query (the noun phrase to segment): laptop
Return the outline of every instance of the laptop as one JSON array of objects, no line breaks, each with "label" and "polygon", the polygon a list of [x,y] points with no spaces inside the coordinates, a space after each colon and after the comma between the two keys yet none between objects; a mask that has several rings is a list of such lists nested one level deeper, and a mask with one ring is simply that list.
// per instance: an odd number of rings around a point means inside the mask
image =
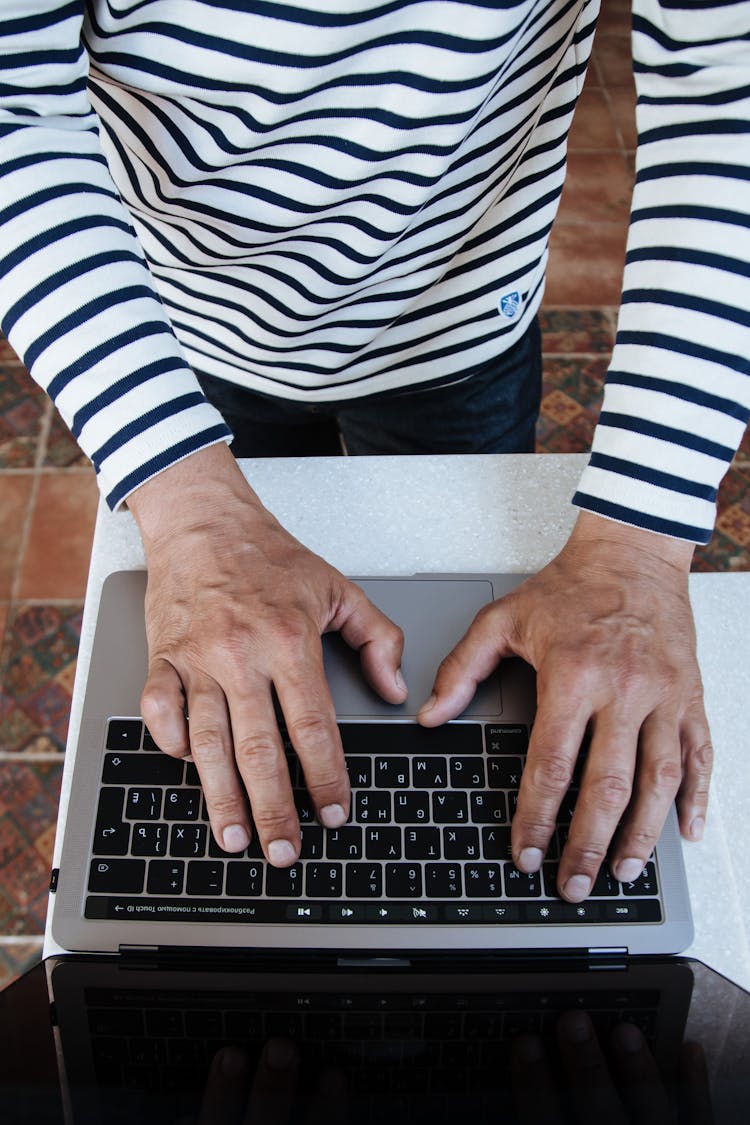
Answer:
[{"label": "laptop", "polygon": [[430,692],[436,668],[484,604],[511,590],[521,575],[456,575],[358,579],[367,595],[405,631],[404,673],[410,692],[405,705],[387,705],[362,681],[357,658],[337,636],[324,637],[326,672],[337,713],[353,791],[351,822],[339,830],[325,830],[316,822],[290,745],[287,756],[302,828],[301,861],[283,871],[268,866],[254,840],[244,855],[226,855],[212,839],[195,766],[161,754],[138,716],[147,663],[144,617],[145,571],[124,571],[109,575],[102,590],[65,822],[60,824],[61,857],[52,879],[50,934],[63,950],[103,954],[179,949],[333,950],[344,959],[446,950],[500,955],[565,953],[588,957],[677,953],[692,939],[691,913],[674,810],[642,876],[622,886],[604,868],[585,903],[565,904],[555,891],[555,867],[572,814],[582,761],[564,803],[547,861],[535,876],[519,873],[510,859],[510,825],[534,716],[534,672],[520,660],[507,660],[481,686],[461,718],[431,731],[417,726],[414,713]]},{"label": "laptop", "polygon": [[[352,781],[353,815],[344,834],[323,831],[310,814],[292,752],[288,756],[302,824],[303,853],[295,873],[276,876],[256,851],[227,857],[211,841],[194,766],[169,760],[153,744],[137,713],[146,667],[143,572],[120,572],[106,579],[100,603],[67,807],[59,828],[62,843],[52,881],[50,935],[62,949],[0,996],[0,1029],[14,1028],[0,1059],[4,1120],[71,1123],[264,1120],[415,1123],[525,1121],[566,1120],[591,1098],[590,1068],[569,1068],[578,1047],[560,1038],[565,1019],[586,1019],[611,1069],[615,1100],[658,1109],[685,1096],[702,1106],[683,1064],[686,1038],[700,1042],[709,1115],[690,1119],[732,1124],[743,1120],[749,1092],[750,994],[694,961],[662,955],[684,949],[693,932],[676,825],[672,817],[640,882],[622,887],[604,873],[588,902],[569,908],[554,893],[554,865],[573,803],[566,802],[548,863],[539,877],[518,879],[507,851],[509,823],[534,713],[534,673],[520,661],[504,661],[457,721],[430,732],[415,725],[415,710],[429,693],[436,666],[485,603],[512,589],[521,576],[451,575],[359,580],[374,603],[404,628],[408,705],[385,705],[361,682],[357,660],[336,637],[325,637],[325,660]],[[628,1089],[610,1035],[627,1023],[638,1029],[656,1069],[646,1088]]]}]

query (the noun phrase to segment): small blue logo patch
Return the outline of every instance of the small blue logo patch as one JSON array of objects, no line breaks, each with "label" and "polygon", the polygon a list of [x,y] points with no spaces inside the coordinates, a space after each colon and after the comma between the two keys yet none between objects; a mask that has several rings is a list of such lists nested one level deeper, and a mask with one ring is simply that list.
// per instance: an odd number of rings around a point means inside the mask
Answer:
[{"label": "small blue logo patch", "polygon": [[522,300],[521,295],[517,290],[501,295],[498,302],[498,312],[504,318],[510,320],[516,319],[519,315],[522,308]]}]

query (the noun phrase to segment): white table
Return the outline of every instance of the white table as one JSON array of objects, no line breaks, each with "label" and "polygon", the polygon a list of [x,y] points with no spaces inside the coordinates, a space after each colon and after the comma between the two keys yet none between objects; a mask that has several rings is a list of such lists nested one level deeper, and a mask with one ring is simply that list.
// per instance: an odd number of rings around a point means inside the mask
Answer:
[{"label": "white table", "polygon": [[[264,502],[295,536],[347,574],[402,575],[418,572],[530,572],[543,566],[564,544],[576,514],[569,502],[586,458],[580,455],[513,455],[247,460],[241,466]],[[693,575],[691,585],[708,713],[717,755],[709,819],[703,844],[684,847],[696,927],[695,941],[687,952],[750,990],[750,737],[746,712],[750,693],[750,573]],[[101,584],[109,572],[146,565],[137,528],[129,513],[112,514],[102,505],[98,514],[71,716],[69,746],[75,745]],[[72,760],[66,760],[60,815],[65,813]],[[44,954],[60,951],[49,938],[49,926]]]}]

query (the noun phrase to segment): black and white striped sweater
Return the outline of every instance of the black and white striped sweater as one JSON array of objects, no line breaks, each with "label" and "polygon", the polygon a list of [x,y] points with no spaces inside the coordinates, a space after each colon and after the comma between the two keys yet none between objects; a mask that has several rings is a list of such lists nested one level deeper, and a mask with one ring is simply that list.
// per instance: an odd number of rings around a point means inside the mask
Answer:
[{"label": "black and white striped sweater", "polygon": [[[542,300],[548,238],[564,179],[566,137],[592,45],[598,0],[299,0],[2,0],[0,15],[0,308],[3,329],[38,381],[47,389],[97,470],[104,494],[112,507],[161,468],[229,434],[222,420],[200,393],[194,369],[280,396],[310,402],[335,400],[457,375],[512,345]],[[716,490],[750,413],[750,3],[713,0],[634,0],[634,56],[639,95],[638,167],[620,323],[601,418],[576,502],[602,514],[700,542],[711,536]]]}]

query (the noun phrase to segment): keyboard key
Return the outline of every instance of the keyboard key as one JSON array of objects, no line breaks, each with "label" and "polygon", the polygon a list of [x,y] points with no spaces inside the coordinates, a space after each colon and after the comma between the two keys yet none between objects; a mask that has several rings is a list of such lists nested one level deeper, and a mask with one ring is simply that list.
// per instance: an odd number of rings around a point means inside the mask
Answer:
[{"label": "keyboard key", "polygon": [[509,864],[506,868],[505,875],[505,888],[506,896],[514,898],[518,897],[522,898],[537,897],[541,896],[541,876],[539,872],[528,874],[520,872],[515,866]]},{"label": "keyboard key", "polygon": [[91,862],[88,888],[91,893],[114,893],[137,894],[143,890],[146,867],[145,859],[119,859],[95,860]]},{"label": "keyboard key", "polygon": [[390,898],[407,898],[422,897],[422,876],[421,869],[418,865],[401,863],[388,863],[385,868],[386,884],[386,896]]},{"label": "keyboard key", "polygon": [[522,763],[519,757],[499,756],[488,757],[487,768],[488,785],[492,789],[518,789],[521,781]]},{"label": "keyboard key", "polygon": [[140,719],[113,719],[108,722],[106,741],[106,748],[110,750],[119,750],[124,751],[140,749],[143,725]]},{"label": "keyboard key", "polygon": [[170,854],[177,857],[190,857],[199,858],[204,856],[206,848],[207,834],[207,824],[173,824],[171,831],[170,844]]},{"label": "keyboard key", "polygon": [[356,756],[346,758],[346,766],[349,774],[350,784],[353,789],[368,789],[372,787],[372,764],[370,758]]},{"label": "keyboard key", "polygon": [[453,757],[450,761],[450,780],[453,788],[475,789],[486,788],[485,775],[483,758]]},{"label": "keyboard key", "polygon": [[171,758],[164,754],[145,755],[138,753],[106,753],[104,762],[103,779],[104,784],[149,785],[178,785],[183,782],[184,764],[180,759]]},{"label": "keyboard key", "polygon": [[391,794],[387,792],[367,791],[356,792],[355,803],[355,820],[364,823],[388,823],[391,819]]},{"label": "keyboard key", "polygon": [[125,789],[118,787],[104,787],[100,792],[94,836],[93,851],[94,855],[126,855],[129,849],[130,833],[130,826],[122,821],[122,817]]},{"label": "keyboard key", "polygon": [[359,859],[363,856],[362,829],[357,826],[346,826],[339,829],[329,830],[326,834],[326,854],[328,859],[340,860]]},{"label": "keyboard key", "polygon": [[388,826],[384,827],[368,826],[365,831],[365,844],[367,859],[400,859],[402,855],[402,843],[401,828]]},{"label": "keyboard key", "polygon": [[463,792],[432,793],[433,822],[440,824],[468,823],[468,808],[467,795]]},{"label": "keyboard key", "polygon": [[467,897],[490,899],[502,896],[502,875],[500,863],[473,863],[467,864],[464,872],[466,893]]},{"label": "keyboard key", "polygon": [[228,896],[239,898],[260,896],[263,891],[263,876],[264,866],[258,862],[249,862],[231,861],[227,863],[226,882],[226,892]]},{"label": "keyboard key", "polygon": [[343,889],[342,865],[338,863],[325,863],[307,862],[306,867],[306,896],[311,899],[340,897]]},{"label": "keyboard key", "polygon": [[512,860],[511,839],[511,830],[509,825],[502,827],[481,828],[483,857],[488,860],[496,859],[507,860]]},{"label": "keyboard key", "polygon": [[303,875],[303,864],[297,863],[287,868],[276,868],[269,865],[266,869],[266,894],[272,897],[289,898],[299,897],[302,893]]},{"label": "keyboard key", "polygon": [[376,787],[390,789],[407,787],[409,783],[409,759],[405,757],[376,757],[374,764],[373,779]]},{"label": "keyboard key", "polygon": [[128,819],[142,821],[150,820],[155,821],[160,819],[162,803],[162,790],[154,788],[139,788],[128,789],[125,815]]},{"label": "keyboard key", "polygon": [[474,823],[479,824],[505,824],[509,823],[507,805],[504,793],[496,791],[470,794],[471,816]]},{"label": "keyboard key", "polygon": [[305,859],[322,859],[324,852],[324,831],[322,827],[318,825],[305,825],[301,830],[301,845],[300,858]]},{"label": "keyboard key", "polygon": [[187,867],[186,891],[188,895],[197,895],[202,896],[222,894],[224,876],[224,866],[222,862],[200,861],[190,861]]},{"label": "keyboard key", "polygon": [[511,754],[515,755],[526,754],[528,747],[528,732],[526,726],[510,724],[488,724],[485,729],[485,736],[488,754]]},{"label": "keyboard key", "polygon": [[316,822],[315,810],[311,799],[306,789],[294,789],[293,796],[295,805],[300,825],[303,827],[307,824],[312,824]]},{"label": "keyboard key", "polygon": [[152,860],[148,868],[147,891],[152,894],[178,895],[182,893],[184,878],[184,861],[176,860]]},{"label": "keyboard key", "polygon": [[439,859],[441,855],[440,830],[436,827],[417,827],[404,829],[404,856],[407,860],[422,859]]},{"label": "keyboard key", "polygon": [[660,903],[655,899],[648,899],[638,900],[630,899],[626,901],[621,899],[619,900],[601,901],[600,906],[604,920],[610,922],[660,922],[662,918]]},{"label": "keyboard key", "polygon": [[443,856],[449,860],[477,860],[480,858],[479,829],[470,827],[443,828]]},{"label": "keyboard key", "polygon": [[658,894],[658,890],[655,866],[653,862],[647,863],[641,875],[635,881],[622,884],[623,893],[627,896],[631,896],[644,897]]},{"label": "keyboard key", "polygon": [[425,880],[425,892],[428,897],[446,899],[460,897],[462,893],[461,869],[459,864],[429,863],[425,866],[424,876]]},{"label": "keyboard key", "polygon": [[429,756],[420,756],[412,759],[412,782],[415,787],[431,789],[435,788],[442,789],[447,787],[449,778],[448,761],[445,757]]},{"label": "keyboard key", "polygon": [[161,857],[168,855],[169,828],[166,824],[149,822],[144,824],[135,824],[133,828],[132,846],[131,850],[134,855]]},{"label": "keyboard key", "polygon": [[201,803],[201,790],[197,788],[184,788],[182,789],[168,789],[165,795],[164,804],[164,818],[170,821],[194,821],[199,819]]},{"label": "keyboard key", "polygon": [[151,752],[161,752],[159,747],[156,743],[148,729],[149,728],[144,728],[143,739],[143,750]]},{"label": "keyboard key", "polygon": [[346,864],[346,894],[348,898],[355,899],[380,898],[382,894],[382,868],[380,864],[364,863]]},{"label": "keyboard key", "polygon": [[430,805],[429,795],[426,791],[395,792],[393,799],[393,816],[395,821],[400,824],[429,823]]}]

